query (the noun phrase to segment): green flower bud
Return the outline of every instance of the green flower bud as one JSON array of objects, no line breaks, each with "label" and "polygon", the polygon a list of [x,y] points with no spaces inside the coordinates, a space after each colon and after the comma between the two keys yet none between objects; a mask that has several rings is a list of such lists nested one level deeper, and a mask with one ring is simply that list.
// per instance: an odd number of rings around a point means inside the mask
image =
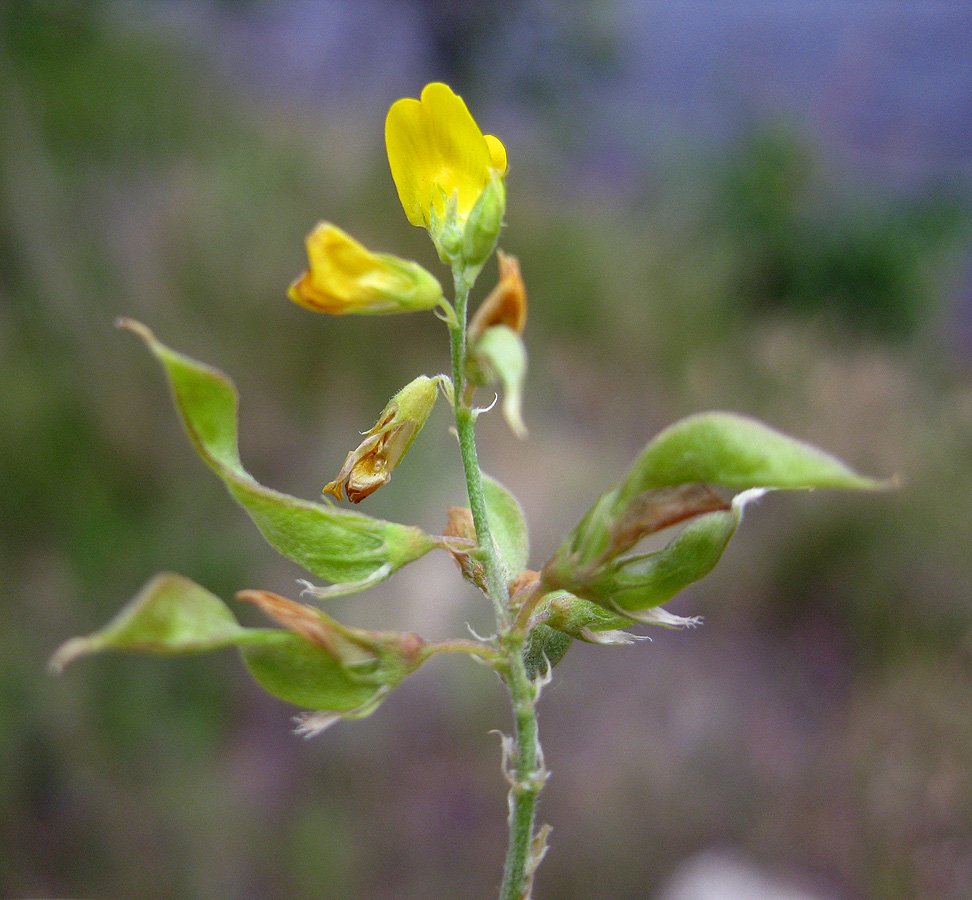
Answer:
[{"label": "green flower bud", "polygon": [[470,267],[478,268],[489,258],[495,248],[505,215],[506,199],[505,183],[502,176],[494,171],[473,207],[466,222],[463,236],[462,251],[464,263]]}]

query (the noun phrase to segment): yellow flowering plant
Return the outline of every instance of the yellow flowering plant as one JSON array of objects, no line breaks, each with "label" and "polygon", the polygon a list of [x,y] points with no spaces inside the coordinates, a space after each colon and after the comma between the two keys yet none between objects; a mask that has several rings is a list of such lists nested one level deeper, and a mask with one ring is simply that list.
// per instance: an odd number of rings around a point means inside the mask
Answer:
[{"label": "yellow flowering plant", "polygon": [[[257,606],[275,627],[243,627],[225,602],[177,573],[158,574],[105,628],[64,642],[51,659],[55,670],[80,657],[107,650],[170,654],[236,647],[253,678],[268,692],[305,710],[297,730],[312,736],[335,722],[372,714],[400,682],[436,653],[465,653],[493,669],[507,691],[513,715],[513,733],[503,739],[503,769],[510,785],[507,852],[500,893],[502,900],[527,899],[551,829],[536,822],[537,800],[548,777],[539,740],[537,708],[544,685],[573,640],[615,646],[642,637],[629,629],[643,623],[678,628],[697,621],[667,612],[662,605],[714,568],[740,524],[746,505],[767,491],[822,488],[872,490],[881,483],[858,475],[834,457],[747,417],[723,412],[697,414],[674,424],[651,440],[616,484],[607,488],[544,564],[531,570],[526,515],[511,491],[479,468],[475,429],[483,409],[474,405],[476,388],[498,384],[504,395],[501,410],[515,434],[526,437],[521,405],[527,367],[525,282],[517,258],[499,251],[499,281],[470,319],[467,307],[477,276],[497,245],[505,212],[506,150],[497,138],[482,133],[463,101],[447,85],[436,83],[390,107],[384,129],[391,172],[408,221],[427,229],[455,285],[449,301],[436,277],[413,262],[371,252],[335,225],[322,221],[307,235],[308,269],[289,286],[289,298],[304,307],[333,314],[384,314],[437,310],[449,334],[450,373],[419,376],[395,394],[330,483],[319,501],[292,497],[259,483],[244,469],[237,445],[237,392],[225,374],[168,348],[144,325],[127,319],[119,323],[139,336],[161,365],[189,441],[272,546],[325,584],[304,583],[303,595],[316,602],[370,588],[435,549],[446,550],[457,562],[460,574],[483,594],[496,616],[494,636],[427,641],[415,634],[373,631],[338,623],[320,607],[263,590],[241,590],[236,599]],[[466,503],[448,508],[441,536],[338,505],[345,497],[357,505],[386,483],[425,424],[440,392],[451,406],[466,483]],[[678,529],[658,550],[638,552],[643,538]]]}]

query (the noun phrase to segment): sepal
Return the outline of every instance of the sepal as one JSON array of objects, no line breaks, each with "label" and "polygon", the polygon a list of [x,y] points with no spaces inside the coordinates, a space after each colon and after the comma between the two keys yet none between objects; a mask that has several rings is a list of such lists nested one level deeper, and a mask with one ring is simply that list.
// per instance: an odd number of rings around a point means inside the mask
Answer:
[{"label": "sepal", "polygon": [[504,178],[501,172],[492,169],[489,179],[471,210],[463,231],[462,248],[462,261],[468,269],[477,272],[491,255],[496,246],[503,223],[506,206],[506,194]]},{"label": "sepal", "polygon": [[438,193],[440,203],[431,205],[428,231],[441,261],[450,266],[462,262],[463,224],[458,215],[457,194],[447,196],[441,187],[437,186],[432,189]]}]

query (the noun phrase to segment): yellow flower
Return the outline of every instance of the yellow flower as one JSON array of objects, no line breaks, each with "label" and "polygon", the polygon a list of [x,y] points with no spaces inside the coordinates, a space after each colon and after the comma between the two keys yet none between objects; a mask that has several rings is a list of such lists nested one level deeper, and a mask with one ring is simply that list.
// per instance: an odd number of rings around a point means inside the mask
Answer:
[{"label": "yellow flower", "polygon": [[431,274],[417,264],[391,255],[372,253],[333,224],[321,221],[305,239],[310,267],[289,286],[288,295],[293,301],[312,310],[334,314],[377,314],[407,312],[430,309],[444,302],[441,285]]},{"label": "yellow flower", "polygon": [[338,500],[343,499],[342,489],[346,490],[348,499],[356,504],[390,480],[392,471],[399,463],[429,416],[436,399],[440,377],[419,376],[407,385],[391,399],[372,428],[365,435],[360,445],[349,453],[342,468],[335,479],[324,487],[322,492],[331,494]]},{"label": "yellow flower", "polygon": [[431,83],[423,89],[420,100],[405,98],[394,102],[386,118],[385,137],[391,171],[407,218],[414,225],[430,227],[434,213],[440,221],[445,214],[447,203],[455,195],[457,217],[464,221],[488,183],[495,177],[502,177],[507,167],[506,149],[496,137],[482,133],[461,98],[443,83]]}]

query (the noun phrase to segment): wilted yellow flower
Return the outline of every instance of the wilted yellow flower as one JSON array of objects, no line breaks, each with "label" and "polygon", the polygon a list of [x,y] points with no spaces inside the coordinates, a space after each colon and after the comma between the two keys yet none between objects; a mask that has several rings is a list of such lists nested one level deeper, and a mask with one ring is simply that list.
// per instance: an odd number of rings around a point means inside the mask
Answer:
[{"label": "wilted yellow flower", "polygon": [[448,201],[455,195],[458,218],[464,221],[491,178],[505,174],[507,163],[506,150],[497,137],[482,134],[462,99],[443,83],[430,83],[423,89],[420,100],[406,98],[396,101],[389,110],[385,129],[386,145],[391,171],[407,218],[414,225],[429,227],[434,212],[440,220],[444,215]]},{"label": "wilted yellow flower", "polygon": [[366,433],[360,445],[349,453],[341,470],[335,479],[323,488],[323,493],[329,493],[339,500],[343,499],[342,489],[346,490],[348,499],[354,503],[358,503],[390,480],[392,471],[399,463],[427,419],[436,400],[439,379],[420,375],[395,395],[382,412],[372,429]]},{"label": "wilted yellow flower", "polygon": [[470,345],[474,345],[486,329],[498,325],[506,325],[519,335],[523,333],[525,327],[527,314],[527,303],[526,290],[517,258],[500,250],[497,254],[499,273],[498,282],[479,307],[468,327],[467,335]]},{"label": "wilted yellow flower", "polygon": [[479,307],[468,327],[469,364],[467,373],[472,383],[484,386],[498,380],[503,386],[502,412],[513,432],[522,439],[528,435],[522,419],[522,394],[527,368],[527,352],[521,336],[526,323],[527,311],[526,291],[517,258],[498,250],[499,281]]},{"label": "wilted yellow flower", "polygon": [[309,268],[289,286],[288,295],[293,301],[312,310],[336,314],[380,314],[418,311],[432,308],[444,302],[441,286],[435,278],[418,264],[391,255],[373,253],[330,222],[320,222],[306,238]]}]

